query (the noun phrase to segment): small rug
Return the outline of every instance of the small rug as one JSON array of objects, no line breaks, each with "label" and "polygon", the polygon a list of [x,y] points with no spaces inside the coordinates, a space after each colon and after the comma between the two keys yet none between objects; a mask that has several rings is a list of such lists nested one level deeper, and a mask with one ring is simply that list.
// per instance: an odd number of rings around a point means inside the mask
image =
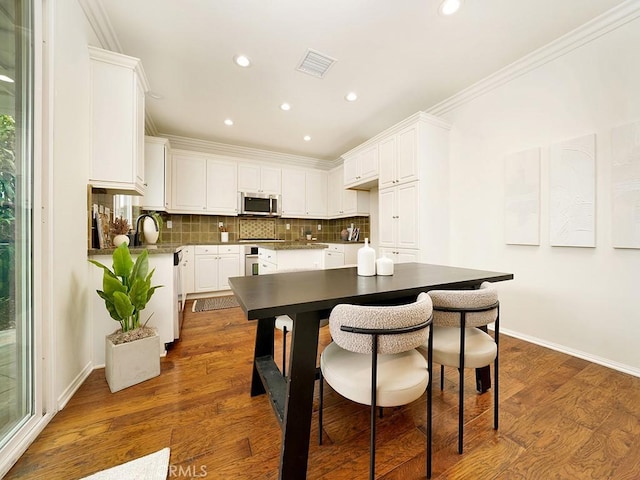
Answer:
[{"label": "small rug", "polygon": [[214,297],[199,299],[195,300],[192,307],[192,312],[199,312],[222,309],[237,307],[239,306],[234,296],[222,296],[220,297]]},{"label": "small rug", "polygon": [[159,451],[117,466],[104,470],[83,478],[83,480],[166,480],[168,472],[170,453],[170,448],[165,448]]}]

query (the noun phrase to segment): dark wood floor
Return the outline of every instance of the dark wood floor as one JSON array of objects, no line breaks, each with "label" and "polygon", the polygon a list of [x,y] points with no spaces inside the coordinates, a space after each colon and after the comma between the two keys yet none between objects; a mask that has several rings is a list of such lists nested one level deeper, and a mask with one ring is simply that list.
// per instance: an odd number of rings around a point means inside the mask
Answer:
[{"label": "dark wood floor", "polygon": [[[101,370],[96,370],[5,477],[9,479],[75,479],[170,446],[170,478],[249,479],[277,479],[280,431],[266,397],[250,398],[249,389],[255,323],[246,321],[239,308],[192,314],[188,308],[181,339],[163,360],[161,376],[111,395]],[[501,372],[500,429],[492,430],[492,392],[480,395],[474,391],[473,371],[467,372],[465,450],[463,456],[456,453],[457,417],[457,371],[447,370],[444,392],[434,389],[434,434],[433,479],[640,479],[640,379],[505,336],[501,336]],[[314,413],[308,475],[310,479],[347,479],[368,478],[368,407],[351,403],[327,388],[323,446],[317,446],[317,418]],[[378,424],[377,473],[382,480],[424,478],[425,448],[425,397],[409,406],[387,410]],[[327,329],[322,329],[322,344],[329,342]],[[439,385],[438,368],[433,379]]]}]

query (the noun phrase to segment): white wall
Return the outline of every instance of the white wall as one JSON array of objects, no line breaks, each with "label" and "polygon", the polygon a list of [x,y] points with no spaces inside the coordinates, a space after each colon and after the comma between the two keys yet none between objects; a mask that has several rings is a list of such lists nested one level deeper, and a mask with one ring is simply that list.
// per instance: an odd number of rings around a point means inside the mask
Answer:
[{"label": "white wall", "polygon": [[77,0],[55,2],[54,35],[53,98],[53,177],[52,181],[53,195],[52,221],[53,227],[53,265],[54,278],[48,279],[53,283],[52,328],[54,339],[54,351],[50,363],[54,389],[59,409],[63,406],[91,370],[91,327],[89,315],[89,272],[87,259],[86,216],[90,145],[88,24]]},{"label": "white wall", "polygon": [[[522,336],[640,376],[640,349],[637,345],[640,333],[640,250],[613,249],[611,243],[610,128],[640,119],[640,19],[636,19],[560,57],[456,107],[441,116],[452,123],[451,150],[451,264],[514,273],[516,280],[499,285],[503,310],[501,328]],[[549,144],[591,133],[596,133],[596,248],[550,247],[549,242]],[[537,146],[542,147],[541,170],[541,246],[517,246],[504,244],[504,155]]]}]

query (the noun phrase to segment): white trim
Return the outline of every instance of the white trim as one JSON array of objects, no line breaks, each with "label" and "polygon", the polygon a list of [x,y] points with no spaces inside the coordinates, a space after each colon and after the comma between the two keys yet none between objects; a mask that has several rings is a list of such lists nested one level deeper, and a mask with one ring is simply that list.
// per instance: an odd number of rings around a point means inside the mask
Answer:
[{"label": "white trim", "polygon": [[628,0],[550,43],[525,56],[461,91],[429,108],[425,112],[438,116],[443,115],[476,98],[524,74],[564,55],[634,20],[640,16],[640,3],[636,0]]},{"label": "white trim", "polygon": [[63,409],[76,392],[82,385],[91,373],[93,371],[94,367],[91,361],[89,361],[57,399],[57,405],[58,411]]},{"label": "white trim", "polygon": [[565,346],[546,341],[536,337],[531,336],[507,329],[500,328],[500,335],[504,334],[508,336],[520,339],[524,341],[538,345],[575,357],[624,373],[640,378],[640,369],[634,368],[627,365],[612,361],[608,359],[590,354],[583,351],[572,349]]},{"label": "white trim", "polygon": [[103,5],[100,0],[78,0],[79,4],[84,12],[102,47],[115,52],[122,53],[122,49],[114,30],[110,22]]},{"label": "white trim", "polygon": [[315,158],[277,152],[250,147],[234,145],[167,134],[161,132],[159,136],[169,139],[172,149],[179,149],[204,153],[208,153],[228,156],[246,160],[284,164],[290,164],[297,167],[307,167],[325,170],[329,170],[340,164],[342,161],[328,161]]}]

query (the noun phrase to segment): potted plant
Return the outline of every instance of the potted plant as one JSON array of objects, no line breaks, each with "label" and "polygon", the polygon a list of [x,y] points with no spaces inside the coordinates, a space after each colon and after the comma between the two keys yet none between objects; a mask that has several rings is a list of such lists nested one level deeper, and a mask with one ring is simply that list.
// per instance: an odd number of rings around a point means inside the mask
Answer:
[{"label": "potted plant", "polygon": [[111,224],[111,229],[112,235],[114,235],[112,243],[116,247],[120,246],[123,242],[129,245],[130,240],[127,235],[130,229],[130,226],[126,218],[120,217],[116,217]]},{"label": "potted plant", "polygon": [[110,390],[114,392],[156,376],[160,374],[160,344],[159,337],[155,329],[146,326],[147,321],[141,325],[140,315],[157,288],[162,286],[151,286],[151,278],[155,270],[149,272],[148,253],[146,249],[133,261],[127,244],[123,243],[113,251],[113,270],[94,260],[88,260],[103,270],[103,290],[97,290],[98,295],[105,301],[106,308],[111,317],[120,324],[120,328],[105,338],[105,374]]}]

